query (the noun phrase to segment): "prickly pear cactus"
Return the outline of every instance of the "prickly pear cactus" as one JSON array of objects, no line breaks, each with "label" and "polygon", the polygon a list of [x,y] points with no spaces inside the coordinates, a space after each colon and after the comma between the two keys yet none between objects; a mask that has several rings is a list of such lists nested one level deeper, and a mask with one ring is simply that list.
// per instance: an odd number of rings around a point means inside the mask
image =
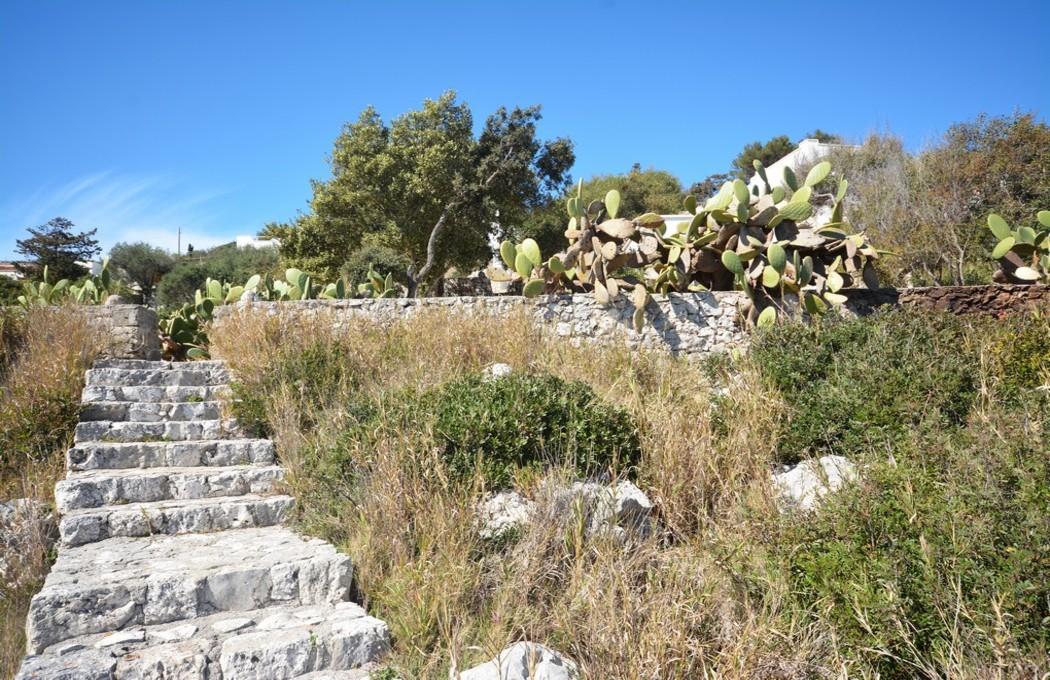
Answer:
[{"label": "prickly pear cactus", "polygon": [[1000,269],[995,278],[1000,281],[1019,284],[1050,283],[1050,211],[1043,210],[1037,213],[1037,226],[1011,228],[1002,217],[994,213],[989,216],[987,222],[989,228],[998,241],[992,252],[992,257],[1000,262]]}]

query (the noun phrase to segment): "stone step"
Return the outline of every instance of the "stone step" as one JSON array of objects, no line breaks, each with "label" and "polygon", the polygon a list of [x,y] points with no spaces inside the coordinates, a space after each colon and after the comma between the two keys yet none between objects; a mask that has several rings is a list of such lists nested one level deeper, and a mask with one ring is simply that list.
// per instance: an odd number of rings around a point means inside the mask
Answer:
[{"label": "stone step", "polygon": [[72,471],[166,467],[222,466],[241,465],[272,465],[275,461],[274,447],[271,441],[263,439],[215,439],[211,440],[192,440],[173,442],[85,442],[77,444],[66,452],[67,468]]},{"label": "stone step", "polygon": [[74,510],[123,504],[240,496],[248,494],[267,494],[273,490],[276,482],[283,478],[283,468],[276,466],[248,466],[203,467],[181,467],[74,472],[56,484],[55,492],[56,506],[62,515]]},{"label": "stone step", "polygon": [[[225,612],[180,623],[141,626],[117,633],[94,634],[71,639],[48,648],[40,655],[27,658],[16,680],[74,678],[161,678],[203,680],[254,678],[325,680],[367,680],[367,668],[384,657],[390,646],[389,630],[383,622],[367,615],[361,607],[348,601],[329,606],[275,607],[235,613]],[[96,674],[70,675],[62,673],[80,672],[97,669]]]},{"label": "stone step", "polygon": [[99,401],[86,404],[81,408],[80,421],[100,421],[104,420],[115,421],[144,422],[210,420],[221,418],[221,404],[217,401],[182,402]]},{"label": "stone step", "polygon": [[294,505],[294,498],[286,495],[268,495],[247,494],[234,497],[160,501],[107,506],[70,511],[62,517],[59,523],[59,535],[62,546],[78,546],[114,538],[193,534],[200,534],[233,529],[268,527],[280,524],[288,517]]},{"label": "stone step", "polygon": [[[61,551],[41,590],[32,600],[27,620],[27,648],[30,654],[40,654],[47,648],[72,638],[182,621],[227,612],[244,612],[274,606],[331,605],[348,600],[352,571],[350,559],[322,540],[302,538],[283,526],[208,533],[136,538],[114,538],[80,547],[65,547]],[[281,649],[276,636],[267,633],[258,640],[260,648]],[[274,645],[261,644],[267,636]]]},{"label": "stone step", "polygon": [[156,370],[211,370],[225,368],[225,363],[220,360],[212,360],[181,362],[164,361],[160,360],[156,361],[131,359],[113,359],[103,358],[95,361],[93,368],[102,369],[141,370],[145,369]]},{"label": "stone step", "polygon": [[105,368],[93,368],[86,372],[86,385],[121,386],[215,386],[229,383],[229,374],[225,368],[216,367],[203,369],[163,368],[133,369]]},{"label": "stone step", "polygon": [[227,397],[229,393],[229,385],[201,386],[124,386],[86,385],[82,392],[82,403],[99,402],[118,402],[122,401],[137,402],[193,402],[210,401]]},{"label": "stone step", "polygon": [[242,433],[232,420],[212,420],[152,422],[112,421],[102,420],[81,422],[75,427],[74,443],[91,442],[131,442],[176,441],[236,438]]}]

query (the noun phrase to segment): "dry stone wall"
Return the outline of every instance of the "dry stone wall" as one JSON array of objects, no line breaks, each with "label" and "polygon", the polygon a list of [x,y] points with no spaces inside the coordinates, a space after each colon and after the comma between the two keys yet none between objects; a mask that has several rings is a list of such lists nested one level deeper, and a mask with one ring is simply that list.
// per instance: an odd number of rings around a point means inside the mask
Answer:
[{"label": "dry stone wall", "polygon": [[632,326],[633,305],[623,295],[607,307],[597,303],[591,295],[542,296],[535,298],[508,296],[390,299],[317,300],[292,302],[246,302],[217,309],[214,323],[220,324],[232,314],[247,313],[283,314],[292,324],[297,316],[327,315],[337,324],[349,319],[364,317],[381,324],[395,321],[423,310],[444,309],[470,315],[506,316],[523,310],[554,335],[574,343],[591,342],[622,342],[631,348],[663,349],[679,354],[695,356],[724,351],[745,343],[748,335],[739,322],[738,308],[747,298],[739,292],[708,292],[704,293],[656,296],[646,309],[646,324],[641,332],[636,332]]},{"label": "dry stone wall", "polygon": [[158,319],[155,311],[144,306],[132,304],[108,304],[102,305],[86,305],[81,307],[90,324],[100,329],[106,337],[106,343],[102,351],[102,356],[109,358],[157,360],[161,358],[160,344],[158,332]]}]

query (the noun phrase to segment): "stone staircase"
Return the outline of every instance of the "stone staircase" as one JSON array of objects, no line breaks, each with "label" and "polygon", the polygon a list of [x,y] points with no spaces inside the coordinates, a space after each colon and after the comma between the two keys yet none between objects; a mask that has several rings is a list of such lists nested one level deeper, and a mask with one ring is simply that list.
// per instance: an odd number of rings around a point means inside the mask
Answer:
[{"label": "stone staircase", "polygon": [[33,599],[27,621],[27,652],[17,679],[67,680],[206,680],[310,678],[314,680],[368,678],[367,667],[388,652],[388,626],[349,601],[352,561],[324,541],[302,537],[283,525],[294,500],[278,490],[283,474],[268,440],[242,438],[235,423],[222,420],[220,401],[227,393],[228,373],[221,362],[172,363],[134,360],[101,360],[87,374],[81,421],[67,456],[67,477],[56,486],[56,504],[61,515],[59,555],[41,591]]}]

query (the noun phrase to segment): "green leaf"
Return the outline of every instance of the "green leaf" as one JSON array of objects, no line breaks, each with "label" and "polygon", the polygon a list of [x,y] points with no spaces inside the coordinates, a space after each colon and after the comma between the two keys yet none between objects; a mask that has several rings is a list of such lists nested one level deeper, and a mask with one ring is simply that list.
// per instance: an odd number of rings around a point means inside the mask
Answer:
[{"label": "green leaf", "polygon": [[774,288],[778,286],[780,281],[780,276],[776,269],[770,265],[768,265],[763,269],[762,276],[762,285],[768,288]]},{"label": "green leaf", "polygon": [[793,191],[797,191],[799,187],[798,180],[790,166],[785,166],[783,176],[786,185]]},{"label": "green leaf", "polygon": [[515,262],[517,253],[514,244],[507,239],[500,244],[500,255],[507,268],[511,269],[515,269]]},{"label": "green leaf", "polygon": [[987,222],[989,227],[995,236],[1001,240],[1006,238],[1012,235],[1012,231],[1009,226],[1001,216],[993,213],[989,215]]},{"label": "green leaf", "polygon": [[557,274],[565,273],[566,269],[561,259],[556,256],[552,256],[547,262],[547,267],[552,273]]},{"label": "green leaf", "polygon": [[805,187],[812,187],[818,184],[825,179],[830,172],[831,168],[831,164],[827,160],[819,163],[811,169],[807,175],[805,182]]},{"label": "green leaf", "polygon": [[735,252],[726,250],[722,253],[721,260],[726,269],[739,276],[743,275],[744,271],[743,263],[740,258]]},{"label": "green leaf", "polygon": [[287,268],[285,274],[285,279],[288,284],[292,285],[296,285],[303,274],[301,270],[294,268]]},{"label": "green leaf", "polygon": [[256,290],[262,278],[257,274],[251,276],[245,284],[244,287],[245,290]]},{"label": "green leaf", "polygon": [[774,187],[771,195],[774,204],[779,203],[785,198],[786,193],[783,187],[779,186]]},{"label": "green leaf", "polygon": [[524,254],[534,266],[539,266],[542,261],[540,250],[536,241],[530,238],[526,238],[517,249]]},{"label": "green leaf", "polygon": [[697,203],[696,197],[691,194],[686,196],[684,200],[684,207],[685,211],[691,214],[696,213]]},{"label": "green leaf", "polygon": [[1018,227],[1016,240],[1021,243],[1033,245],[1035,244],[1036,237],[1036,233],[1034,229],[1030,227]]},{"label": "green leaf", "polygon": [[733,183],[733,189],[736,199],[742,204],[748,204],[750,200],[750,194],[746,183],[740,179],[736,179]]},{"label": "green leaf", "polygon": [[782,219],[790,220],[796,222],[801,221],[809,217],[812,211],[812,206],[807,202],[798,202],[792,201],[779,209],[778,214]]},{"label": "green leaf", "polygon": [[527,279],[530,275],[534,267],[532,262],[524,252],[518,252],[515,261],[515,270],[523,279]]},{"label": "green leaf", "polygon": [[787,257],[786,252],[782,246],[777,243],[772,243],[768,248],[766,254],[770,264],[776,270],[778,274],[783,274],[786,267]]},{"label": "green leaf", "polygon": [[812,194],[812,188],[808,185],[801,188],[792,196],[791,201],[793,203],[798,203],[809,202]]},{"label": "green leaf", "polygon": [[759,328],[772,326],[775,322],[777,316],[775,307],[769,306],[764,309],[759,315],[757,321],[757,325]]},{"label": "green leaf", "polygon": [[634,222],[639,225],[650,228],[654,228],[663,225],[664,221],[662,217],[656,213],[648,212],[634,219]]},{"label": "green leaf", "polygon": [[613,189],[607,192],[604,202],[605,204],[607,215],[611,218],[615,219],[617,217],[621,202],[621,198],[620,194],[617,190]]},{"label": "green leaf", "polygon": [[1040,224],[1046,227],[1050,227],[1050,210],[1045,210],[1037,212],[1037,218]]},{"label": "green leaf", "polygon": [[844,198],[848,188],[848,181],[844,178],[839,181],[838,188],[835,199],[836,203],[841,203]]},{"label": "green leaf", "polygon": [[1015,240],[1011,235],[999,241],[992,252],[992,259],[1001,259],[1015,246]]}]

